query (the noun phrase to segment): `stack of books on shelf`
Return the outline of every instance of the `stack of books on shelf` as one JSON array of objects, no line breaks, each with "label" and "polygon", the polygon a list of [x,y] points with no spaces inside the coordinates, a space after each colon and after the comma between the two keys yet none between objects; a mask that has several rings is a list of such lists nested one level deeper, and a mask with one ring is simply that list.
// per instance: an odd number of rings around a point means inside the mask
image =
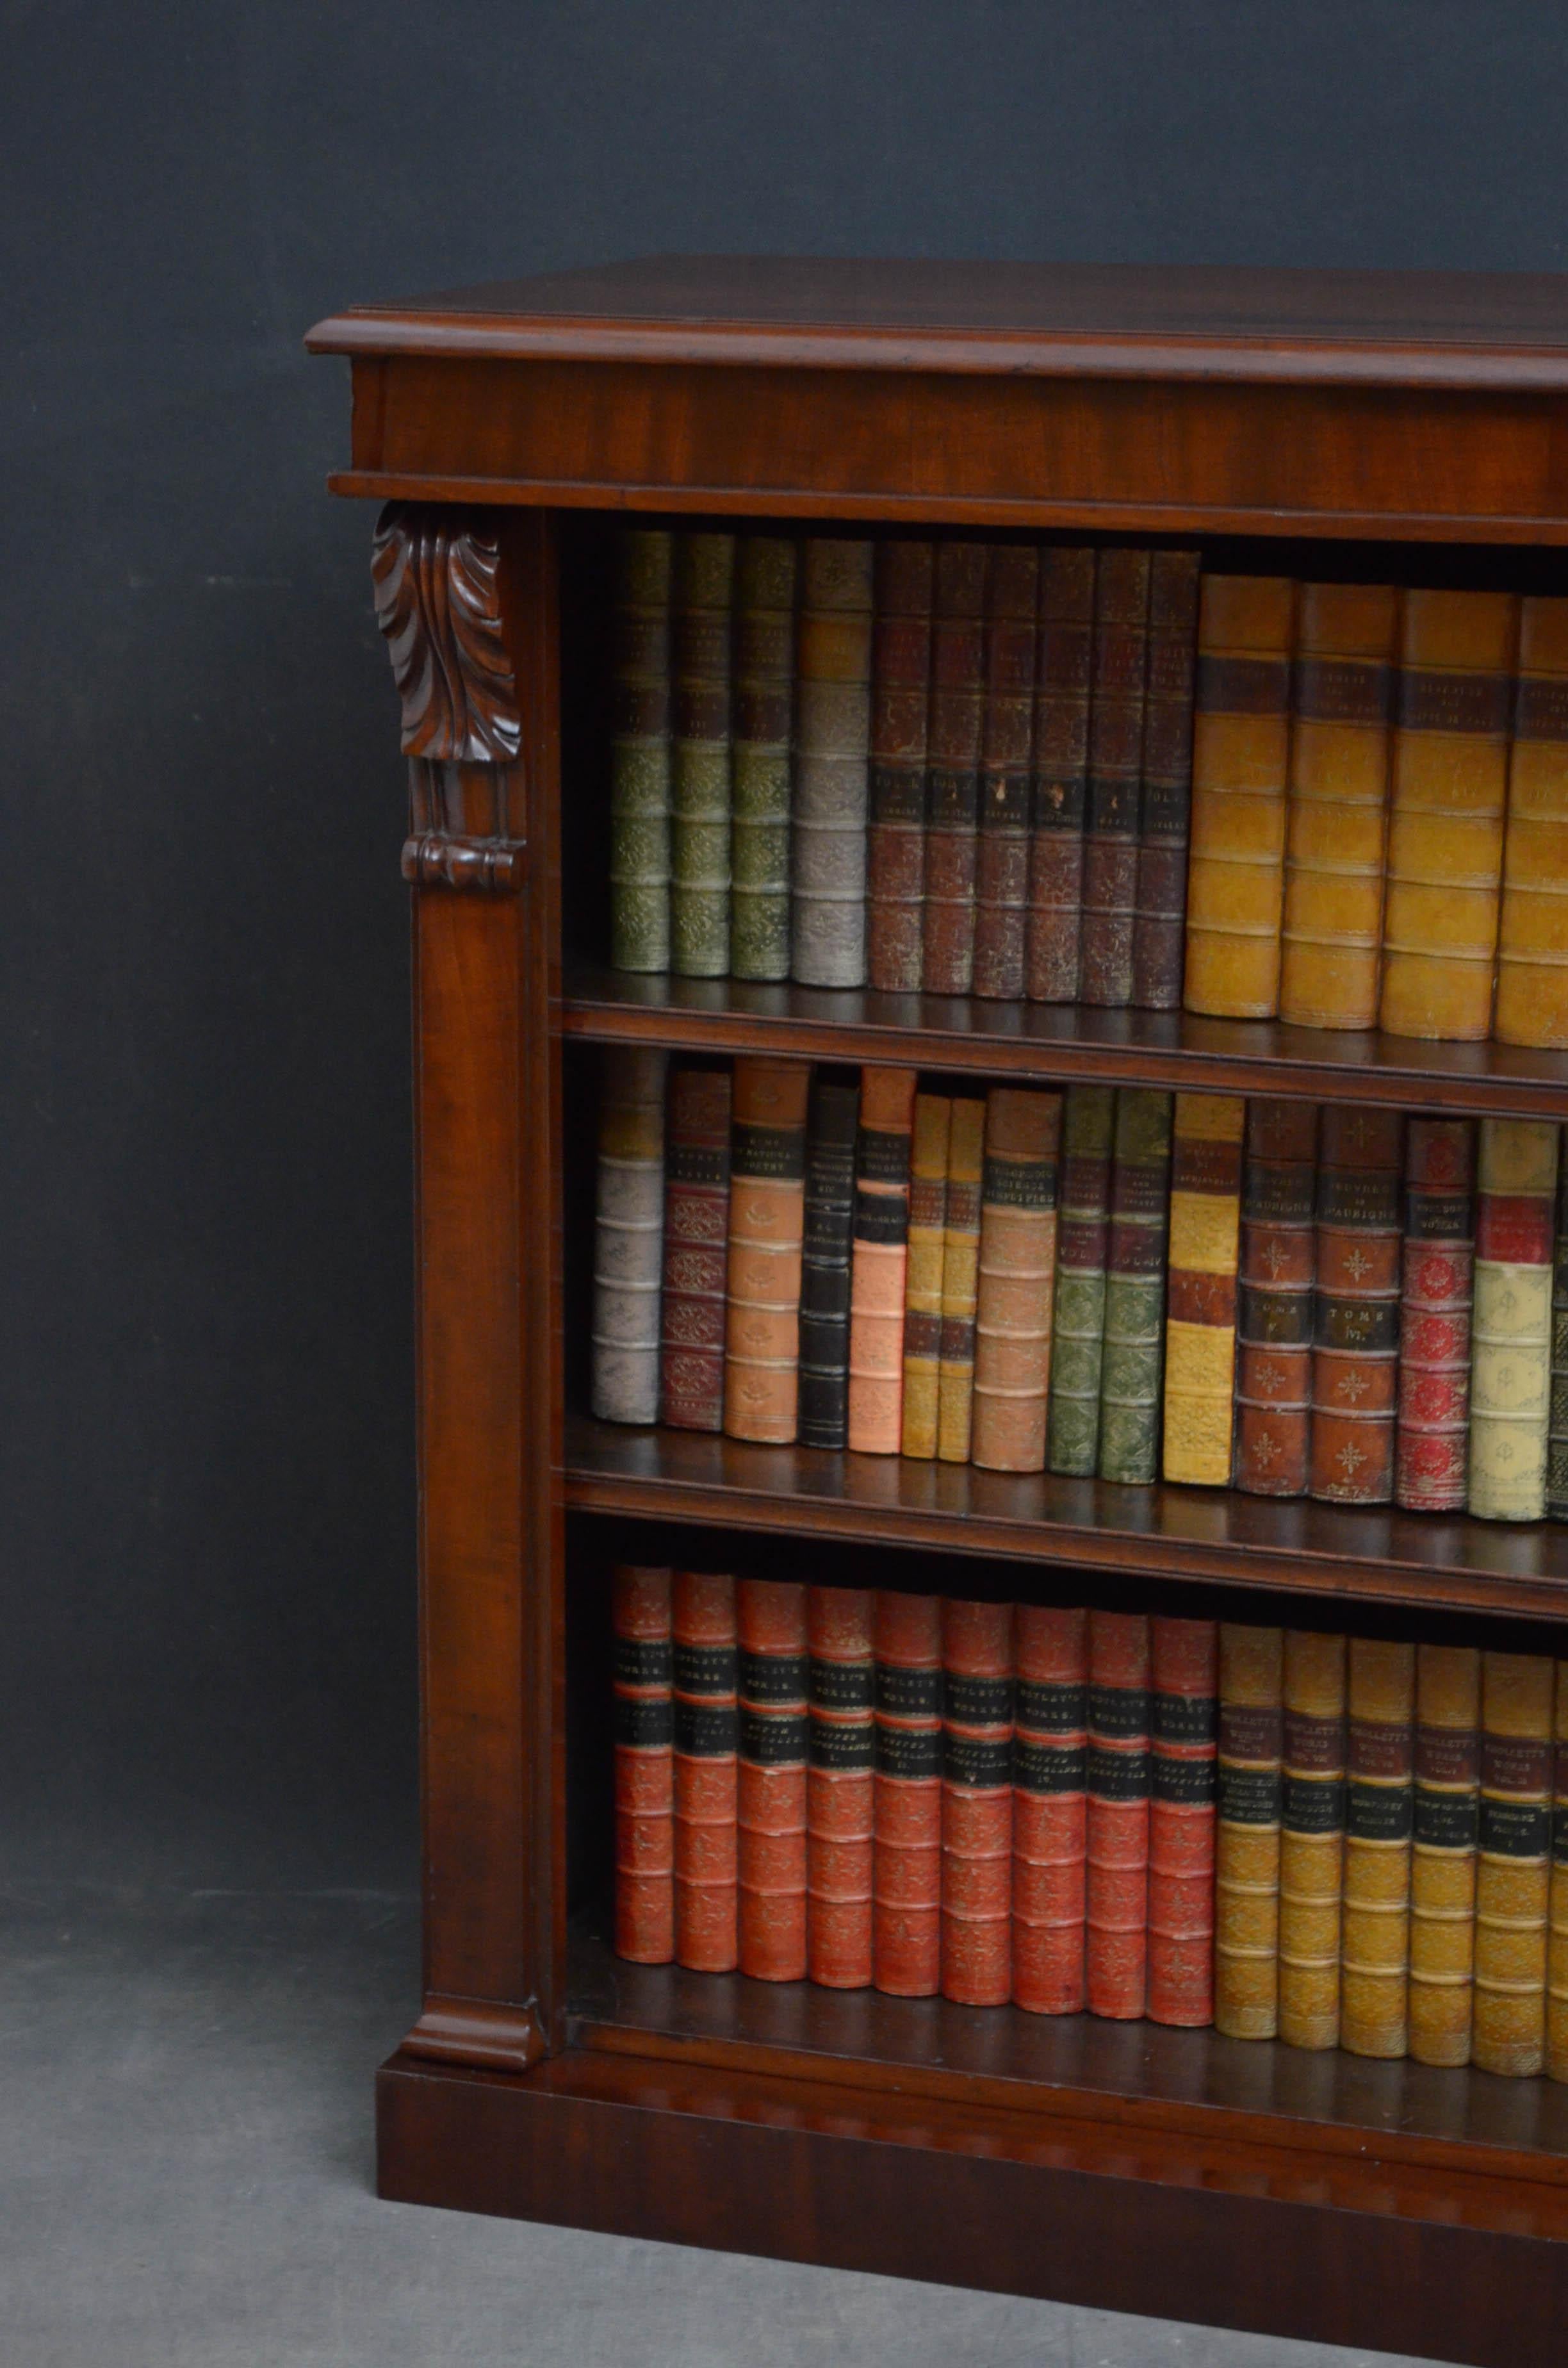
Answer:
[{"label": "stack of books on shelf", "polygon": [[990,1602],[622,1565],[613,1574],[617,1952],[630,1960],[983,2006],[1152,2021],[1369,2056],[1568,2079],[1568,1664],[1506,1651],[1101,1610]]},{"label": "stack of books on shelf", "polygon": [[949,1092],[900,1065],[850,1071],[762,1057],[672,1063],[662,1051],[608,1050],[599,1141],[593,1334],[593,1410],[605,1419],[726,1433],[737,1439],[1149,1485],[1158,1478],[1280,1497],[1519,1520],[1568,1517],[1568,1174],[1555,1121],[1426,1118],[1376,1108],[1086,1084]]},{"label": "stack of books on shelf", "polygon": [[1111,545],[632,529],[619,538],[610,687],[611,962],[623,971],[1207,1014],[1440,1040],[1568,1046],[1568,598],[1202,572],[1197,552]]}]

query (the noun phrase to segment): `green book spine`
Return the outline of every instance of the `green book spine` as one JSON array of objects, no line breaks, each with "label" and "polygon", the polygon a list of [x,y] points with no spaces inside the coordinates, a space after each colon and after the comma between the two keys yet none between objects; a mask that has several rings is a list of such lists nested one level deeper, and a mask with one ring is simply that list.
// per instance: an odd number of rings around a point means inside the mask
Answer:
[{"label": "green book spine", "polygon": [[1110,1086],[1069,1085],[1064,1098],[1062,1177],[1059,1220],[1055,1306],[1049,1395],[1048,1464],[1053,1474],[1090,1476],[1096,1471],[1104,1335],[1110,1172],[1115,1095]]},{"label": "green book spine", "polygon": [[619,538],[612,636],[610,779],[610,960],[618,971],[666,973],[670,964],[671,782],[670,719],[670,624],[674,536],[665,530],[628,529]]},{"label": "green book spine", "polygon": [[676,541],[674,630],[674,737],[672,771],[671,919],[672,968],[679,976],[725,976],[730,962],[733,598],[736,539],[732,533],[683,533]]},{"label": "green book spine", "polygon": [[735,978],[782,982],[790,971],[790,844],[797,545],[789,538],[755,536],[741,540],[737,562],[732,825],[731,973]]},{"label": "green book spine", "polygon": [[1547,1513],[1551,1519],[1568,1521],[1568,1159],[1560,1158],[1553,1274],[1551,1354],[1547,1492]]},{"label": "green book spine", "polygon": [[1120,1484],[1151,1485],[1156,1478],[1160,1424],[1173,1104],[1168,1091],[1124,1087],[1117,1092],[1109,1219],[1100,1414],[1099,1476]]}]

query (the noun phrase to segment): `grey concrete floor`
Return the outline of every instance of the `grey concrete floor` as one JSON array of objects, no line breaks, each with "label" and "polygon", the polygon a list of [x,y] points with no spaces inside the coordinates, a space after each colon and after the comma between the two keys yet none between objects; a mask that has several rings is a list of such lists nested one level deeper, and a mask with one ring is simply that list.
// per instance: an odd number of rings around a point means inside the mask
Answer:
[{"label": "grey concrete floor", "polygon": [[388,2204],[371,2193],[370,2072],[412,2018],[417,1954],[416,1913],[404,1897],[369,1894],[132,1893],[40,1888],[6,1893],[0,1964],[0,2356],[5,2368],[1350,2368],[1371,2355]]}]

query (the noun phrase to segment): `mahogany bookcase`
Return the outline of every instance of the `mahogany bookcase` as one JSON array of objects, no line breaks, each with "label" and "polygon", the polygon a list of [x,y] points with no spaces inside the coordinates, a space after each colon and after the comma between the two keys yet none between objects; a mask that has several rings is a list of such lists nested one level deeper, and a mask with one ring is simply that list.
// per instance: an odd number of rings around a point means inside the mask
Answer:
[{"label": "mahogany bookcase", "polygon": [[413,813],[402,864],[414,890],[425,2010],[378,2080],[383,2195],[1510,2368],[1561,2362],[1568,2343],[1568,2090],[1165,2030],[631,1967],[608,1953],[593,1905],[608,1872],[607,1569],[619,1554],[944,1588],[1060,1586],[1276,1618],[1346,1609],[1431,1634],[1454,1614],[1559,1653],[1568,1615],[1568,1531],[910,1463],[598,1425],[582,1411],[594,1043],[758,1052],[1051,1081],[1083,1077],[1381,1101],[1436,1110],[1568,1116],[1568,1056],[1193,1019],[618,976],[604,966],[605,770],[594,696],[608,535],[625,514],[943,525],[1201,541],[1207,555],[1290,572],[1362,566],[1388,578],[1568,586],[1568,279],[664,258],[350,311],[312,332],[310,347],[352,359],[352,461],[334,490],[382,498],[373,582],[401,702]]}]

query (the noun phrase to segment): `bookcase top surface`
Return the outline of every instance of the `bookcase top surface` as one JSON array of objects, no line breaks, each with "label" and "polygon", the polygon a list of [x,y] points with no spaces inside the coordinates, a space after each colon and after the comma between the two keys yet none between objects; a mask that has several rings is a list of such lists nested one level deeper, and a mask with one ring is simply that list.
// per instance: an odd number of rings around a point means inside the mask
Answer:
[{"label": "bookcase top surface", "polygon": [[1506,385],[1568,388],[1568,275],[1025,263],[995,261],[665,256],[493,282],[397,303],[356,306],[316,325],[306,340],[312,350],[356,355],[681,360],[805,366]]}]

